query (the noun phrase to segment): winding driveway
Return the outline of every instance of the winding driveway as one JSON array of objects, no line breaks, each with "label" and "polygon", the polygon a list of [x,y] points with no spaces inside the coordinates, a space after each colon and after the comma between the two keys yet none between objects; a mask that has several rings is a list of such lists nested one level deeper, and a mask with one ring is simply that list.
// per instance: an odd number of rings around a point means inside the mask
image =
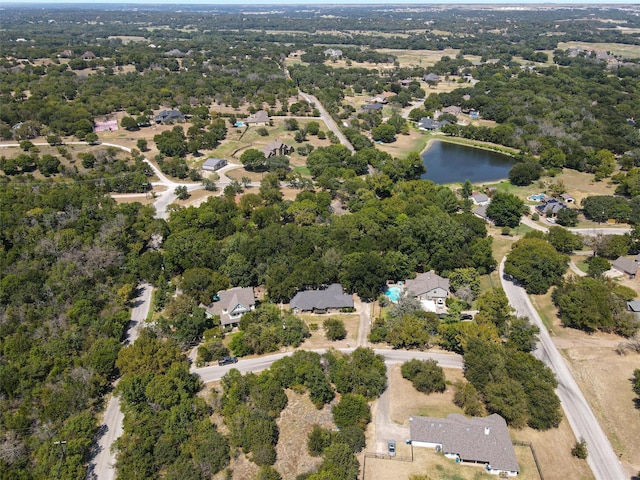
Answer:
[{"label": "winding driveway", "polygon": [[510,305],[515,309],[517,317],[527,317],[540,328],[539,343],[533,354],[539,359],[545,362],[553,371],[558,382],[557,393],[561,401],[563,409],[576,438],[585,438],[589,455],[587,460],[597,480],[615,480],[628,478],[606,435],[585,399],[563,358],[552,341],[548,331],[523,288],[518,286],[504,275],[504,258],[499,269],[502,286],[509,300]]},{"label": "winding driveway", "polygon": [[329,129],[333,132],[340,141],[340,143],[347,147],[352,153],[355,153],[355,150],[353,146],[339,128],[333,119],[315,96],[299,91],[300,95],[308,102],[311,104],[315,104],[315,107],[320,111],[320,117],[324,122]]}]

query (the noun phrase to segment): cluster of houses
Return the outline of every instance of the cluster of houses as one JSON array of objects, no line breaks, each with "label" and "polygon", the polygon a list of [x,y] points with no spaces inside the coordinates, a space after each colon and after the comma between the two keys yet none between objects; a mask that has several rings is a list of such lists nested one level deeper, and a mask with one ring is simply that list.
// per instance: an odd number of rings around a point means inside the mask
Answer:
[{"label": "cluster of houses", "polygon": [[[290,299],[289,306],[295,313],[309,312],[322,313],[354,308],[354,302],[353,295],[345,293],[341,284],[335,283],[322,288],[299,291]],[[223,327],[237,327],[243,314],[256,309],[256,298],[253,287],[235,287],[230,289],[218,292],[214,297],[211,304],[204,306],[209,316],[219,316]],[[441,277],[431,270],[406,281],[402,284],[404,288],[403,294],[417,298],[427,311],[445,311],[445,302],[449,296],[450,284],[448,279]]]}]

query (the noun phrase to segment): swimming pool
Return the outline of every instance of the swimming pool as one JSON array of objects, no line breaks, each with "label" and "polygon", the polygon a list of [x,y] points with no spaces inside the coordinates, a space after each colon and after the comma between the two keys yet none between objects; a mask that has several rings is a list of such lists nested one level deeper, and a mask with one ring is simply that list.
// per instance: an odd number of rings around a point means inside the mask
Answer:
[{"label": "swimming pool", "polygon": [[534,194],[536,195],[531,195],[529,196],[529,200],[536,201],[540,201],[544,199],[546,195],[544,194]]},{"label": "swimming pool", "polygon": [[402,290],[400,287],[396,286],[391,286],[389,287],[388,287],[384,294],[388,297],[391,302],[396,303],[398,302],[402,295]]}]

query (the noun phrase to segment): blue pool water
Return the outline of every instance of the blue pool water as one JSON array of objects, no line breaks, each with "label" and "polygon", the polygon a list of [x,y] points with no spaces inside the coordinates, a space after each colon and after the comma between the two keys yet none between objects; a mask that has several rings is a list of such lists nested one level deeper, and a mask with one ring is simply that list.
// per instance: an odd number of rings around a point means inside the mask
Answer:
[{"label": "blue pool water", "polygon": [[545,194],[534,194],[536,195],[531,195],[529,198],[532,200],[539,201],[543,200],[545,198]]},{"label": "blue pool water", "polygon": [[246,126],[243,124],[245,123],[241,121],[237,121],[234,126],[237,127],[241,127]]},{"label": "blue pool water", "polygon": [[398,302],[402,295],[402,290],[400,287],[396,286],[391,286],[385,291],[385,295],[388,297],[391,302],[396,303]]}]

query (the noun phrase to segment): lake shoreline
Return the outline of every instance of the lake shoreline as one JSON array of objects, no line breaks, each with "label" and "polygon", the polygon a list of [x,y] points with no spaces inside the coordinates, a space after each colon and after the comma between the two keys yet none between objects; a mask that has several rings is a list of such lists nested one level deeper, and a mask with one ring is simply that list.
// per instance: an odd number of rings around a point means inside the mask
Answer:
[{"label": "lake shoreline", "polygon": [[[442,185],[463,183],[467,178],[474,184],[496,183],[508,179],[508,173],[515,162],[514,155],[490,147],[468,142],[452,141],[447,138],[438,138],[434,136],[428,139],[425,147],[420,154],[427,171],[421,178],[429,180]],[[432,150],[437,146],[436,151]]]}]

